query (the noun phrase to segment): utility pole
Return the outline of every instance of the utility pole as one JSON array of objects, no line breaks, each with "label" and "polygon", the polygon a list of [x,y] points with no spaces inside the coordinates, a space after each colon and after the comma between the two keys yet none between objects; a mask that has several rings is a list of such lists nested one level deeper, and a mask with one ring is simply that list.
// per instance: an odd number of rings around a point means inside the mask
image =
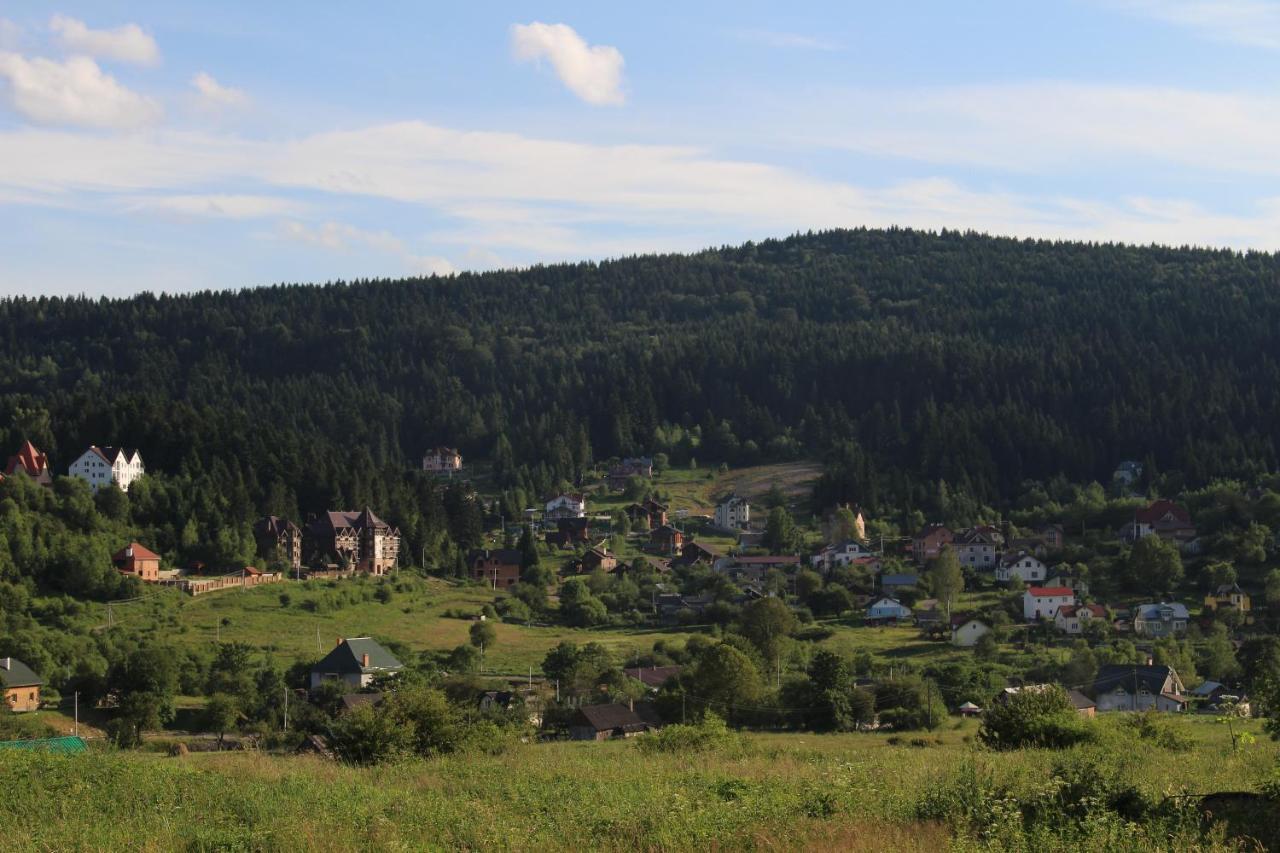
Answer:
[{"label": "utility pole", "polygon": [[109,601],[107,604],[108,626],[109,630],[113,625],[113,614],[112,605]]},{"label": "utility pole", "polygon": [[74,694],[74,733],[78,738],[78,699],[79,693],[77,690]]},{"label": "utility pole", "polygon": [[559,681],[557,678],[555,681],[556,698],[556,702],[559,703],[560,701],[560,694]]},{"label": "utility pole", "polygon": [[316,628],[316,635],[317,653],[320,653],[322,649],[321,645],[320,632],[319,625]]},{"label": "utility pole", "polygon": [[284,699],[283,718],[283,731],[288,731],[288,687],[286,684],[283,688]]}]

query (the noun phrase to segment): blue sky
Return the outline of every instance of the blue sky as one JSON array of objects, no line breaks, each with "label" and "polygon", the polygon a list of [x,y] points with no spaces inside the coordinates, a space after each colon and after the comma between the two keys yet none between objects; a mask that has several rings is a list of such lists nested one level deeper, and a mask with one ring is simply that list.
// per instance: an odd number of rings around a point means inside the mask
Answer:
[{"label": "blue sky", "polygon": [[1280,249],[1280,3],[1261,0],[1066,0],[1059,2],[508,4],[380,3],[360,12],[342,4],[121,2],[0,4],[0,294],[111,295],[486,269],[654,251],[684,251],[819,228],[862,225],[970,228],[997,234]]}]

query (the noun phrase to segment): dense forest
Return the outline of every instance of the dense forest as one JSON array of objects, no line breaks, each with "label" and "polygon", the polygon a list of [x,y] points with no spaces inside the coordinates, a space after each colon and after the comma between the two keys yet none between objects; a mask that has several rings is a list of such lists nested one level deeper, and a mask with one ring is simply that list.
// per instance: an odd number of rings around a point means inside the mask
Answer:
[{"label": "dense forest", "polygon": [[443,514],[445,496],[412,473],[425,448],[447,443],[488,464],[497,484],[533,495],[578,478],[601,459],[640,452],[666,452],[673,462],[738,464],[810,456],[828,461],[817,500],[854,500],[872,508],[926,508],[940,488],[998,507],[1031,480],[1106,481],[1119,459],[1138,458],[1152,471],[1177,471],[1189,487],[1223,474],[1247,478],[1277,468],[1276,424],[1280,424],[1280,259],[1270,254],[1003,239],[955,232],[856,230],[809,234],[684,256],[654,256],[439,278],[263,287],[238,291],[107,299],[10,298],[0,303],[0,433],[11,453],[27,437],[48,452],[60,473],[88,443],[138,446],[157,481],[135,498],[169,546],[185,536],[200,540],[268,511],[295,517],[324,508],[373,505],[405,529],[412,550],[430,545],[465,513]]}]

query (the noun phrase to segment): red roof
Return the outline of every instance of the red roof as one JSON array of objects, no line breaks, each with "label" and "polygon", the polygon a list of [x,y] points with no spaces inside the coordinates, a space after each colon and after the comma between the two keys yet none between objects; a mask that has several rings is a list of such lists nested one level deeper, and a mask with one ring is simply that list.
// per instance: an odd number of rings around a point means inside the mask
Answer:
[{"label": "red roof", "polygon": [[48,468],[48,460],[47,455],[41,452],[28,440],[23,445],[17,454],[9,457],[5,470],[6,474],[14,474],[20,465],[28,474],[34,476]]},{"label": "red roof", "polygon": [[1179,524],[1190,525],[1191,519],[1187,510],[1167,499],[1160,499],[1155,501],[1147,507],[1135,513],[1135,517],[1138,522],[1146,524],[1154,524],[1166,515],[1171,515]]},{"label": "red roof", "polygon": [[1069,596],[1073,595],[1073,590],[1069,587],[1028,587],[1027,594],[1038,597]]},{"label": "red roof", "polygon": [[159,555],[151,551],[144,546],[135,541],[115,554],[112,559],[118,561],[129,559],[160,559]]}]

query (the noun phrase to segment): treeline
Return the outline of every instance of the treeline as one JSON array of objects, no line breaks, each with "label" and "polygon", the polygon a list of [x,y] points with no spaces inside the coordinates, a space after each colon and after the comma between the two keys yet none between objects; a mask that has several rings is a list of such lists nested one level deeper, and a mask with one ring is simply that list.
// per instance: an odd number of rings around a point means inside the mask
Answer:
[{"label": "treeline", "polygon": [[498,485],[534,494],[577,479],[606,457],[665,451],[672,461],[747,463],[816,455],[830,460],[818,501],[855,500],[867,506],[924,507],[944,482],[953,494],[996,505],[1027,480],[1106,481],[1118,458],[1145,459],[1151,471],[1180,471],[1190,486],[1220,475],[1249,478],[1278,466],[1273,424],[1280,422],[1279,260],[1271,254],[1012,240],[952,232],[830,231],[682,256],[656,256],[440,278],[292,286],[119,300],[20,298],[0,302],[0,419],[9,448],[30,437],[63,469],[90,442],[139,446],[151,471],[169,471],[237,524],[257,513],[389,504],[427,447],[457,444],[470,460],[489,459]]}]

